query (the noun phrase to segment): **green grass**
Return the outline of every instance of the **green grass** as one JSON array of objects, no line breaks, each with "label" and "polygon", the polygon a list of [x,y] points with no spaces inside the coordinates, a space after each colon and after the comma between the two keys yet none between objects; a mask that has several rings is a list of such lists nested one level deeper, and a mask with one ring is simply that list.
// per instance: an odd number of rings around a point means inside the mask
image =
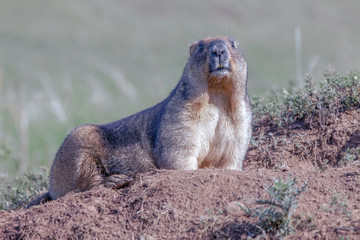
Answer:
[{"label": "green grass", "polygon": [[2,165],[4,169],[11,169],[10,165],[13,165],[10,163],[15,163],[14,166],[15,164],[14,170],[16,170],[16,163],[15,159],[13,159],[12,155],[12,151],[10,146],[9,145],[8,141],[7,141],[4,139],[0,139],[0,161],[1,167]]}]

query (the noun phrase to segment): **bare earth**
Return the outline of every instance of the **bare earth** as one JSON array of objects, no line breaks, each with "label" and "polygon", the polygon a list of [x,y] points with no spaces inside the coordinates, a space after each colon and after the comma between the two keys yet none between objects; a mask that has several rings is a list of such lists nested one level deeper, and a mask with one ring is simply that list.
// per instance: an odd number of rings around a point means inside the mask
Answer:
[{"label": "bare earth", "polygon": [[[195,171],[159,171],[137,176],[135,182],[125,189],[115,190],[98,187],[85,193],[71,193],[60,199],[27,209],[8,212],[0,211],[0,239],[161,239],[245,239],[252,236],[250,229],[254,226],[255,220],[246,216],[231,202],[238,201],[252,208],[256,206],[256,199],[268,197],[265,187],[272,183],[274,178],[286,179],[289,174],[297,179],[299,187],[306,182],[310,184],[301,195],[293,217],[295,232],[287,237],[291,239],[360,239],[360,161],[343,164],[337,164],[346,148],[360,147],[360,108],[349,112],[343,113],[330,121],[326,126],[310,125],[305,122],[278,129],[270,123],[264,123],[254,126],[254,142],[251,146],[242,172],[217,169],[206,169]],[[257,237],[272,237],[270,234]]]}]

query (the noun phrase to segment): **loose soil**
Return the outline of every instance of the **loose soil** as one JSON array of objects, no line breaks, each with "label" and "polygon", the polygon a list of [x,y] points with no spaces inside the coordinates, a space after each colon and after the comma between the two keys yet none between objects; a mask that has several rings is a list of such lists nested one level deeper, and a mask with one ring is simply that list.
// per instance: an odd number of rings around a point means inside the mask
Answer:
[{"label": "loose soil", "polygon": [[303,122],[280,128],[270,122],[265,121],[254,126],[254,140],[249,150],[243,171],[233,171],[218,169],[205,169],[194,171],[159,171],[138,175],[133,183],[125,189],[115,190],[105,188],[101,186],[82,193],[70,193],[60,199],[26,209],[8,212],[0,211],[0,239],[177,239],[220,239],[275,238],[272,234],[253,235],[256,220],[246,216],[233,201],[239,202],[251,208],[257,207],[255,200],[269,198],[265,188],[277,178],[287,179],[289,175],[296,178],[299,186],[308,181],[308,187],[300,196],[293,218],[292,225],[295,231],[287,238],[294,239],[360,239],[360,159],[349,163],[340,163],[341,158],[347,148],[360,147],[360,108],[333,117],[324,125]]}]

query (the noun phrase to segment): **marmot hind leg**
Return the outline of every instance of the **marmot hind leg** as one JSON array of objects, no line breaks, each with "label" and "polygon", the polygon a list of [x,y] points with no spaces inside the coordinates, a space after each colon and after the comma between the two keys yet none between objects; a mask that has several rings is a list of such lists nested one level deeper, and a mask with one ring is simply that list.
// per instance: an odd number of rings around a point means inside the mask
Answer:
[{"label": "marmot hind leg", "polygon": [[126,175],[122,174],[116,174],[108,176],[105,180],[104,186],[109,188],[118,189],[126,186],[132,182],[133,180],[132,178]]},{"label": "marmot hind leg", "polygon": [[95,186],[99,185],[104,184],[104,186],[109,188],[118,189],[126,186],[134,180],[132,178],[126,175],[122,174],[116,174],[108,175],[104,167],[99,160],[96,161],[93,159],[89,161],[82,161],[82,167],[79,168],[79,174],[77,180],[77,185],[80,191],[85,191],[90,189]]},{"label": "marmot hind leg", "polygon": [[105,183],[106,177],[109,175],[107,170],[102,161],[106,158],[106,151],[104,147],[104,143],[101,131],[97,126],[91,125],[84,125],[77,128],[70,133],[64,141],[57,154],[50,173],[49,192],[52,199],[56,199],[66,194],[67,192],[76,190],[79,191],[85,191],[95,186]]}]

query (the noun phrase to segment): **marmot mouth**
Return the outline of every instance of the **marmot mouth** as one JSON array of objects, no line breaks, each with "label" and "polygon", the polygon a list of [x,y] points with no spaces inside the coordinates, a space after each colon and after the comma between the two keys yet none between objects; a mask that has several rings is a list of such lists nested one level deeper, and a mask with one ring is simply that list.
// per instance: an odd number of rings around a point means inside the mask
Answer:
[{"label": "marmot mouth", "polygon": [[224,80],[229,78],[231,71],[229,68],[218,68],[210,72],[209,77],[209,81],[213,83],[218,84]]},{"label": "marmot mouth", "polygon": [[210,71],[211,73],[216,72],[229,72],[232,70],[228,67],[219,67],[215,69]]},{"label": "marmot mouth", "polygon": [[226,68],[220,67],[218,68],[217,68],[213,70],[210,71],[210,75],[214,77],[214,76],[221,77],[228,75],[231,71],[231,69],[230,68]]}]

